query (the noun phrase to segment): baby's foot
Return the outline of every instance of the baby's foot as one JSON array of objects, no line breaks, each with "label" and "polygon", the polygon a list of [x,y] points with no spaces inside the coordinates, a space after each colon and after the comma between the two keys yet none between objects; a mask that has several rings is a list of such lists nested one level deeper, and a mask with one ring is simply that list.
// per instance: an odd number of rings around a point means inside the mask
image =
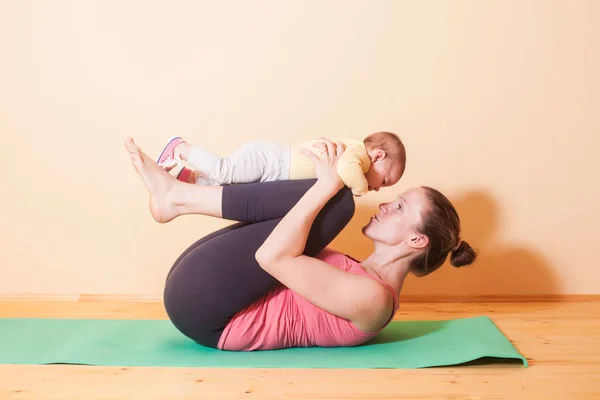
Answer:
[{"label": "baby's foot", "polygon": [[[156,160],[156,162],[159,166],[168,171],[174,167],[181,164],[182,159],[180,156],[182,146],[180,145],[186,142],[180,137],[171,137],[166,144],[160,154]],[[176,151],[177,147],[181,150]]]},{"label": "baby's foot", "polygon": [[132,138],[125,139],[125,147],[131,156],[132,163],[143,182],[150,196],[149,201],[150,210],[151,214],[156,221],[160,223],[166,223],[178,216],[176,207],[170,200],[170,195],[174,185],[179,184],[171,175],[159,166],[138,147],[134,142]]},{"label": "baby's foot", "polygon": [[174,157],[178,158],[182,160],[188,161],[190,151],[192,146],[186,142],[184,141],[182,142],[181,142],[175,147],[173,151],[174,153]]}]

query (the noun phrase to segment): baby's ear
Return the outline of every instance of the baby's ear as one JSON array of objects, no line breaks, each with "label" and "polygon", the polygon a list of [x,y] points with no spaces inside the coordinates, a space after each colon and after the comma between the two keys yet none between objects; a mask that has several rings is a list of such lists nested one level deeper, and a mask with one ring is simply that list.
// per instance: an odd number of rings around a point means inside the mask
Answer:
[{"label": "baby's ear", "polygon": [[374,149],[370,151],[369,152],[369,158],[370,158],[372,163],[374,163],[376,161],[383,160],[385,157],[385,151],[384,151],[380,149]]},{"label": "baby's ear", "polygon": [[385,159],[387,155],[385,151],[381,149],[377,149],[372,152],[371,160],[372,162],[381,161]]}]

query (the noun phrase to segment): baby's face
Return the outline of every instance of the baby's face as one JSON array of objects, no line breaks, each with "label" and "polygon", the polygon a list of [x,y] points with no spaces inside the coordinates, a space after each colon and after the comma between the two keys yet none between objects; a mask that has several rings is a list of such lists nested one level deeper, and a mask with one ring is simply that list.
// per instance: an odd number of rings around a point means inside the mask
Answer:
[{"label": "baby's face", "polygon": [[393,160],[387,157],[383,159],[377,159],[372,163],[370,168],[365,175],[369,187],[369,191],[377,191],[382,187],[387,187],[396,184],[400,179],[404,172],[401,164],[397,160]]}]

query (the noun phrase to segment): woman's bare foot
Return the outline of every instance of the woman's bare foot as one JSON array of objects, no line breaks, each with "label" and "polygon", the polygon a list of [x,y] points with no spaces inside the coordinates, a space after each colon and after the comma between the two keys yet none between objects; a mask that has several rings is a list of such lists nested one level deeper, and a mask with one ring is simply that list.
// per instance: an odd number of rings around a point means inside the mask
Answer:
[{"label": "woman's bare foot", "polygon": [[126,138],[125,143],[125,147],[131,156],[132,163],[143,182],[150,196],[149,201],[150,211],[153,218],[160,223],[165,223],[170,221],[179,216],[176,205],[171,200],[173,189],[175,185],[181,184],[167,172],[159,166],[138,147],[132,138]]}]

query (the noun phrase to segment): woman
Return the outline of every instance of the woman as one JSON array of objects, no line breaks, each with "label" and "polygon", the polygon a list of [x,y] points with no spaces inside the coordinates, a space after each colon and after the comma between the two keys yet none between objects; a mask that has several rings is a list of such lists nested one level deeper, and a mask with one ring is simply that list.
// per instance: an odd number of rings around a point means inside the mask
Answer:
[{"label": "woman", "polygon": [[343,151],[343,146],[324,139],[320,158],[307,151],[317,170],[317,180],[267,182],[228,186],[201,186],[185,184],[172,177],[139,149],[131,139],[126,139],[125,146],[130,153],[133,164],[150,194],[150,210],[156,221],[163,223],[184,214],[202,214],[240,222],[204,237],[188,248],[176,261],[167,277],[164,295],[165,308],[173,324],[185,335],[203,345],[220,349],[243,351],[315,346],[357,346],[378,334],[392,319],[398,308],[398,297],[408,272],[423,276],[439,269],[450,253],[452,265],[457,267],[473,263],[477,254],[460,236],[460,220],[452,204],[440,192],[427,187],[411,188],[392,202],[383,204],[362,231],[374,243],[374,252],[361,263],[346,255],[326,248],[353,217],[354,198],[335,172],[335,165]]}]

